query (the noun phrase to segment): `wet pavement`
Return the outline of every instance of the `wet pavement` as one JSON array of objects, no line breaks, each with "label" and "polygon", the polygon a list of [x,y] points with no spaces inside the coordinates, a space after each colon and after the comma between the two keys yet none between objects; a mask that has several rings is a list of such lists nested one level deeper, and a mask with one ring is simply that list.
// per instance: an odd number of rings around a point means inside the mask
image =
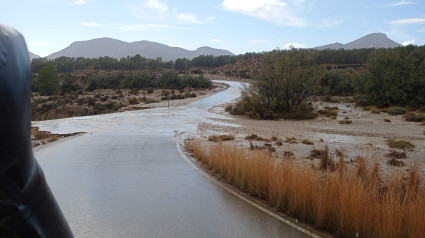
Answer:
[{"label": "wet pavement", "polygon": [[239,97],[240,83],[230,83],[231,87],[227,90],[202,100],[184,106],[171,108],[161,108],[89,117],[65,119],[36,123],[40,128],[57,133],[89,132],[83,135],[37,150],[35,154],[45,173],[49,184],[76,237],[308,237],[307,235],[243,201],[208,179],[181,157],[177,148],[175,134],[183,132],[187,134],[196,133],[198,123],[208,121],[207,117],[221,117],[207,111],[210,107]]}]

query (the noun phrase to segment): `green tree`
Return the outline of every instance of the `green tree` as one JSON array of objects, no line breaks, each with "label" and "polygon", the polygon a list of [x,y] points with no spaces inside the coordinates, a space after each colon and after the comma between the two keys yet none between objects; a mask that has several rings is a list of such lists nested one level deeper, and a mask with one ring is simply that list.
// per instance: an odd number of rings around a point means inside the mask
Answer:
[{"label": "green tree", "polygon": [[34,86],[36,90],[41,94],[39,95],[52,95],[60,93],[61,89],[61,83],[58,77],[56,69],[52,64],[48,64],[48,65],[42,68],[39,73],[34,82]]},{"label": "green tree", "polygon": [[189,59],[183,58],[179,58],[175,60],[175,66],[174,66],[176,70],[183,70],[188,69],[191,65],[190,66],[191,62]]},{"label": "green tree", "polygon": [[318,78],[321,74],[318,67],[312,66],[309,62],[312,56],[308,54],[301,54],[296,49],[288,51],[282,51],[276,50],[266,54],[263,59],[263,65],[255,81],[248,87],[243,90],[242,97],[242,104],[250,116],[261,118],[274,118],[278,117],[295,118],[303,118],[303,114],[307,115],[309,110],[306,104],[305,100],[318,90]]},{"label": "green tree", "polygon": [[400,47],[392,49],[380,49],[375,51],[370,57],[368,63],[368,71],[364,74],[356,88],[357,93],[364,102],[366,104],[376,105],[380,107],[384,107],[394,105],[416,107],[423,107],[425,103],[425,55],[424,51],[425,47],[420,47],[409,46],[405,47]]},{"label": "green tree", "polygon": [[62,93],[68,93],[72,91],[75,91],[81,88],[76,84],[75,83],[75,79],[69,74],[68,74],[64,76],[62,80],[61,89]]}]

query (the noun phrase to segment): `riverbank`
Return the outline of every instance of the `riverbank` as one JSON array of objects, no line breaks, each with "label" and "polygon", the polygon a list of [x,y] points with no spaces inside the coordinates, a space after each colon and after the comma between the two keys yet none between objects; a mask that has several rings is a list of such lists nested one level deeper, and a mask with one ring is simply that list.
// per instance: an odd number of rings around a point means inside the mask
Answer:
[{"label": "riverbank", "polygon": [[[417,160],[423,165],[425,157],[425,136],[423,132],[425,128],[422,123],[408,122],[400,115],[390,115],[384,112],[368,111],[361,107],[357,107],[354,103],[341,102],[336,103],[324,102],[314,102],[314,107],[318,110],[334,109],[335,115],[328,117],[323,115],[313,120],[257,120],[248,118],[244,116],[234,116],[225,111],[226,104],[211,108],[209,112],[226,115],[228,119],[215,119],[215,121],[236,124],[236,126],[225,126],[212,123],[202,123],[199,127],[200,136],[205,143],[214,143],[207,140],[210,135],[232,135],[236,138],[223,144],[235,144],[248,150],[264,150],[268,151],[277,158],[281,158],[290,153],[297,162],[307,167],[318,167],[320,163],[318,154],[327,148],[331,157],[337,161],[341,155],[349,166],[357,166],[357,161],[359,157],[369,158],[368,163],[375,161],[380,163],[380,171],[383,175],[390,176],[395,173],[408,172],[410,164]],[[414,148],[391,148],[388,142],[392,140],[401,141],[412,144]]]}]

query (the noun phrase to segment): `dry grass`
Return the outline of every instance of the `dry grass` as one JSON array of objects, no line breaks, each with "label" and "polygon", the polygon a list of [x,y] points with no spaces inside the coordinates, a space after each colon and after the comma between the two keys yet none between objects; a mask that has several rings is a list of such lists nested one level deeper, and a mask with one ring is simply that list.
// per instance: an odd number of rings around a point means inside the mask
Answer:
[{"label": "dry grass", "polygon": [[198,160],[222,179],[241,190],[266,201],[275,208],[297,218],[308,222],[321,229],[329,231],[340,237],[423,237],[425,232],[425,190],[421,184],[419,163],[415,163],[405,175],[406,179],[396,176],[390,181],[384,184],[380,179],[378,163],[369,163],[363,158],[358,158],[357,168],[350,169],[339,165],[335,173],[328,170],[319,171],[312,168],[298,166],[293,159],[277,160],[266,153],[259,151],[247,151],[236,146],[225,146],[221,144],[207,145],[195,140],[186,144],[187,150],[192,151]]},{"label": "dry grass", "polygon": [[31,130],[32,135],[34,140],[48,139],[52,134],[49,132],[43,131],[39,131],[39,128],[37,127],[32,127]]}]

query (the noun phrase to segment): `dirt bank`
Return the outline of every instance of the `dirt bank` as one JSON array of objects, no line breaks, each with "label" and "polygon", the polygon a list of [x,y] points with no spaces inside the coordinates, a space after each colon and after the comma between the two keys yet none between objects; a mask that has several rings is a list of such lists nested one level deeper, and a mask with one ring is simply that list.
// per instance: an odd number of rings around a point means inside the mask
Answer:
[{"label": "dirt bank", "polygon": [[[392,116],[386,113],[373,113],[356,106],[352,103],[338,103],[318,102],[313,105],[318,109],[337,107],[338,115],[333,119],[329,117],[321,116],[315,119],[302,121],[286,120],[256,120],[241,116],[233,116],[224,111],[225,104],[215,107],[209,111],[216,113],[229,115],[230,119],[221,119],[220,121],[236,124],[239,126],[221,126],[204,123],[199,126],[200,135],[206,140],[208,136],[214,134],[235,134],[236,140],[229,142],[248,148],[269,150],[277,157],[283,158],[284,154],[292,153],[299,162],[308,166],[318,166],[320,160],[311,156],[312,150],[323,150],[326,146],[336,161],[342,153],[346,163],[356,167],[356,161],[359,156],[368,158],[370,162],[379,161],[381,165],[381,172],[389,176],[395,171],[407,171],[414,160],[425,161],[425,137],[424,133],[425,127],[422,123],[406,122],[402,116]],[[390,139],[406,141],[415,145],[412,150],[390,148],[386,141]],[[388,165],[388,161],[395,156],[399,166]],[[260,138],[248,140],[246,137],[255,133]]]}]

